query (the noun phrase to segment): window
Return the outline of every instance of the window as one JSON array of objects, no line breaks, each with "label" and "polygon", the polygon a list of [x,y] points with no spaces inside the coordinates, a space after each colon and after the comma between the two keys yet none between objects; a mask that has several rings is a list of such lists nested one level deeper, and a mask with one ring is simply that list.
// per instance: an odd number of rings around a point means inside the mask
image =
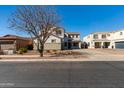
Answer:
[{"label": "window", "polygon": [[105,39],[106,37],[106,35],[104,33],[102,36],[102,39]]},{"label": "window", "polygon": [[51,42],[52,43],[56,43],[56,39],[52,39]]},{"label": "window", "polygon": [[76,38],[78,38],[78,35],[76,35]]},{"label": "window", "polygon": [[122,31],[121,33],[120,31],[120,35],[123,35]]},{"label": "window", "polygon": [[0,41],[0,44],[14,44],[14,41]]},{"label": "window", "polygon": [[62,35],[61,30],[57,30],[59,31],[56,31],[56,35],[61,35],[61,33]]},{"label": "window", "polygon": [[70,34],[68,37],[71,38]]},{"label": "window", "polygon": [[98,34],[94,34],[93,37],[94,39],[98,39]]}]

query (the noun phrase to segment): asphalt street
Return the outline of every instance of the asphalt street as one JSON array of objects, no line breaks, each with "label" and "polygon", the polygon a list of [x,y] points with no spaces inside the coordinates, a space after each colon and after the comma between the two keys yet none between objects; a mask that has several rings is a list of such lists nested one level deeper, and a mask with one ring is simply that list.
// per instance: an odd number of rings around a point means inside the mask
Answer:
[{"label": "asphalt street", "polygon": [[1,62],[0,65],[0,87],[4,87],[7,88],[7,87],[14,88],[12,87],[19,88],[119,88],[124,87],[124,62],[105,62],[99,61],[101,62],[96,61],[98,62],[21,62]]}]

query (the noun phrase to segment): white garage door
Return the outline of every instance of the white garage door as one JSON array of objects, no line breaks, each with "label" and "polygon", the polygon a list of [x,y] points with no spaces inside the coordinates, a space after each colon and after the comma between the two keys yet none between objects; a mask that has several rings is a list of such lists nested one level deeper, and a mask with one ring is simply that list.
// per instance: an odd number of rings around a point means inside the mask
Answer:
[{"label": "white garage door", "polygon": [[124,49],[124,41],[122,42],[115,42],[115,47],[120,49]]}]

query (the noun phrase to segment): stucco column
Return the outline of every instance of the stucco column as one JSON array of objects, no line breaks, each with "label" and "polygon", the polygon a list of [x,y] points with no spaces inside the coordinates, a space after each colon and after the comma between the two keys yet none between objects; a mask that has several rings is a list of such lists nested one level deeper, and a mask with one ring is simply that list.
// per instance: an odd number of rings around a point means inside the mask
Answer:
[{"label": "stucco column", "polygon": [[113,42],[113,49],[117,48],[115,46],[115,42]]},{"label": "stucco column", "polygon": [[81,48],[81,42],[79,42],[79,48]]},{"label": "stucco column", "polygon": [[104,44],[103,43],[105,42],[101,42],[101,48],[104,48]]},{"label": "stucco column", "polygon": [[90,48],[95,48],[95,42],[92,41],[90,45]]},{"label": "stucco column", "polygon": [[113,41],[112,40],[110,44],[111,48],[110,46],[111,49],[115,49],[115,42]]}]

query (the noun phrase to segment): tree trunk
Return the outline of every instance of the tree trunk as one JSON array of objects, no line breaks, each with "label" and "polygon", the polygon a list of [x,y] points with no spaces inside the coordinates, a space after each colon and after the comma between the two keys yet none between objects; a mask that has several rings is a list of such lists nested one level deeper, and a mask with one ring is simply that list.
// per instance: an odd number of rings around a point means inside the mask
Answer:
[{"label": "tree trunk", "polygon": [[40,57],[43,57],[44,48],[44,44],[41,44],[40,47]]}]

